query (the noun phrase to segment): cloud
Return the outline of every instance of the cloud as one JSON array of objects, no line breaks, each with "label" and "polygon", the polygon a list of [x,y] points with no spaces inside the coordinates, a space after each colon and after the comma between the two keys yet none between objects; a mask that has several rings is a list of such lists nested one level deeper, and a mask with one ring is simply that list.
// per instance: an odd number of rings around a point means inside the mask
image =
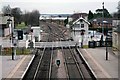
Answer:
[{"label": "cloud", "polygon": [[[25,1],[21,0],[4,0],[3,4],[2,5],[2,6],[10,4],[9,5],[12,7],[20,7],[22,11],[27,10],[27,11],[31,11],[35,9],[39,10],[41,14],[42,13],[73,13],[74,11],[77,12],[88,12],[90,9],[93,13],[96,9],[101,8],[102,8],[102,2],[85,2],[86,0],[85,1],[83,0],[84,2],[81,2],[81,0],[63,0],[65,1],[61,0],[31,0],[27,1],[29,0],[23,0]],[[118,2],[105,2],[105,8],[107,8],[110,13],[113,12],[115,12],[117,8]],[[4,1],[9,1],[7,2],[6,2]],[[93,1],[95,0],[91,0]],[[8,2],[10,1],[12,2]],[[19,2],[20,1],[22,2]],[[46,2],[47,1],[49,2]]]}]

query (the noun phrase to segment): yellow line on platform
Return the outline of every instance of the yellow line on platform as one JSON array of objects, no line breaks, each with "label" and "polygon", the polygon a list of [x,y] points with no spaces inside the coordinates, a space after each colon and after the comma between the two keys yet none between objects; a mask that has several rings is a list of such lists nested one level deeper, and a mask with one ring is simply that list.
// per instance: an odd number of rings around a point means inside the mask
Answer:
[{"label": "yellow line on platform", "polygon": [[15,67],[10,73],[7,77],[8,78],[12,78],[12,77],[18,69],[25,59],[26,59],[27,55],[25,55],[22,59]]}]

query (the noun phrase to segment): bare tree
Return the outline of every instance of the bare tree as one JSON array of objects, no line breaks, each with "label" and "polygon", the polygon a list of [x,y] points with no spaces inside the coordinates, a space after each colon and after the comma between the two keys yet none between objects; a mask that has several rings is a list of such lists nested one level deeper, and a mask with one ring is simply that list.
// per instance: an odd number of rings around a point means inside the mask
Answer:
[{"label": "bare tree", "polygon": [[39,20],[40,14],[38,10],[33,10],[31,13],[30,17],[30,21],[32,26],[39,26]]},{"label": "bare tree", "polygon": [[25,11],[25,12],[22,16],[22,20],[25,24],[27,27],[29,24],[30,16],[30,12]]},{"label": "bare tree", "polygon": [[25,23],[25,25],[38,26],[39,26],[39,20],[40,14],[38,10],[34,10],[31,12],[25,12],[25,14],[23,16],[23,20]]},{"label": "bare tree", "polygon": [[11,11],[12,16],[13,16],[15,21],[15,25],[19,24],[20,22],[21,24],[21,18],[22,12],[20,8],[16,7],[14,8],[12,8]]},{"label": "bare tree", "polygon": [[2,11],[5,16],[12,14],[11,13],[11,9],[10,5],[6,5],[8,6],[3,6]]}]

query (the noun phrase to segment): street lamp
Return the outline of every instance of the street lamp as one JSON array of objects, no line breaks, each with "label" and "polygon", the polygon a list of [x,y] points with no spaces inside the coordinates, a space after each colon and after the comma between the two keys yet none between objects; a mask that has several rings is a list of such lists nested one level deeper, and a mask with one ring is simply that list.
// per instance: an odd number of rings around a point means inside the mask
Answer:
[{"label": "street lamp", "polygon": [[[102,21],[105,21],[104,20],[104,2],[102,3],[103,7],[102,17]],[[105,23],[102,22],[102,32],[104,35],[104,27],[103,24]]]},{"label": "street lamp", "polygon": [[[106,60],[108,60],[108,27],[106,25],[106,30],[107,28],[106,33],[106,38],[105,42],[106,48]],[[105,24],[109,23],[107,21],[103,21],[104,25]]]},{"label": "street lamp", "polygon": [[10,16],[8,20],[7,19],[9,26],[9,27],[11,31],[9,32],[11,32],[11,36],[12,48],[12,60],[14,60],[15,59],[14,52],[13,39],[13,34],[14,30],[12,26],[12,19],[11,21]]}]

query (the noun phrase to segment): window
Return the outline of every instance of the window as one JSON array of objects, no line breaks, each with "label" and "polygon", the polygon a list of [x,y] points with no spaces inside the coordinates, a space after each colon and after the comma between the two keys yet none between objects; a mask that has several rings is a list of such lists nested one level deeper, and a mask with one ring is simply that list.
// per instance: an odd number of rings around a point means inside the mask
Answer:
[{"label": "window", "polygon": [[84,28],[84,24],[81,24],[81,28]]}]

